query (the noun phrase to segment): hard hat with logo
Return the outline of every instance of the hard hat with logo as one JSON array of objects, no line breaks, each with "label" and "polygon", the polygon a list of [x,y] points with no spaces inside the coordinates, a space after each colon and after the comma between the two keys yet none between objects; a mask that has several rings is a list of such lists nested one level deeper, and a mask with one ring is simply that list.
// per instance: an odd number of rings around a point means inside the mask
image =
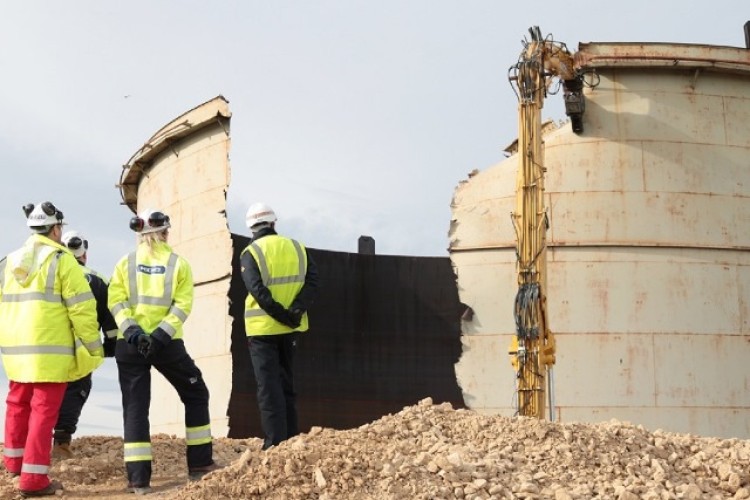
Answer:
[{"label": "hard hat with logo", "polygon": [[88,246],[88,242],[82,234],[77,231],[68,231],[63,234],[61,239],[62,243],[70,249],[75,257],[81,257],[87,252]]},{"label": "hard hat with logo", "polygon": [[134,231],[140,234],[147,234],[166,230],[171,227],[169,216],[159,210],[146,209],[140,214],[130,219],[130,228]]},{"label": "hard hat with logo", "polygon": [[277,216],[271,207],[266,204],[261,202],[258,202],[251,205],[248,210],[246,216],[246,224],[248,228],[252,229],[252,227],[262,223],[271,223],[277,221]]},{"label": "hard hat with logo", "polygon": [[51,226],[64,224],[63,219],[63,213],[59,210],[49,201],[45,201],[37,204],[27,204],[22,207],[23,211],[27,218],[27,226],[37,233],[44,233],[48,231]]}]

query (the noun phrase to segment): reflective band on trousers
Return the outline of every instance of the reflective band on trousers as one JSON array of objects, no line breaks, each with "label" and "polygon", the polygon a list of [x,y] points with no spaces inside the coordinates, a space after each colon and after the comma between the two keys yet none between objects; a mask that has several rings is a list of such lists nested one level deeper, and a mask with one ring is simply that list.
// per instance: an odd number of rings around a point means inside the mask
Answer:
[{"label": "reflective band on trousers", "polygon": [[141,461],[152,461],[152,451],[150,442],[138,442],[134,443],[124,443],[124,462]]},{"label": "reflective band on trousers", "polygon": [[210,443],[212,439],[211,436],[210,425],[206,425],[202,426],[194,427],[190,428],[186,428],[186,443],[188,446],[195,445],[200,445]]},{"label": "reflective band on trousers", "polygon": [[137,284],[137,271],[136,252],[132,252],[128,256],[129,303],[129,307],[139,304],[152,305],[158,305],[167,307],[171,306],[173,300],[172,293],[172,287],[176,268],[177,258],[177,254],[171,253],[166,268],[164,283],[164,292],[162,297],[155,297],[142,295],[138,295]]},{"label": "reflective band on trousers", "polygon": [[18,458],[23,456],[24,452],[24,448],[4,448],[3,451],[3,455],[9,458]]},{"label": "reflective band on trousers", "polygon": [[50,467],[47,465],[40,465],[23,463],[22,465],[21,472],[23,473],[40,474],[44,474],[44,475],[48,474]]},{"label": "reflective band on trousers", "polygon": [[295,240],[291,240],[295,248],[299,264],[297,274],[288,276],[270,278],[268,267],[265,257],[261,248],[256,242],[249,245],[256,251],[258,265],[262,281],[265,286],[269,286],[279,284],[285,284],[299,282],[304,282],[306,272],[305,269],[305,255],[299,243]]}]

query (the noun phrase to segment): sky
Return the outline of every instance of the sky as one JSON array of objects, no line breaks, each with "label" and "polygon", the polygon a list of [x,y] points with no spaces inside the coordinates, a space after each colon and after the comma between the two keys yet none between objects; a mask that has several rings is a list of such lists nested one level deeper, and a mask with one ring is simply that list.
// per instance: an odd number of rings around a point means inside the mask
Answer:
[{"label": "sky", "polygon": [[[489,168],[504,158],[503,149],[517,137],[517,100],[507,80],[508,69],[517,60],[530,26],[538,26],[574,51],[581,42],[670,42],[745,47],[743,24],[750,19],[750,3],[745,0],[701,2],[634,0],[624,3],[576,0],[526,3],[495,0],[323,0],[319,1],[71,0],[66,1],[4,0],[0,17],[0,166],[3,176],[0,200],[0,256],[17,249],[29,235],[21,209],[28,202],[52,201],[64,213],[70,229],[81,230],[90,241],[89,266],[107,275],[136,242],[127,224],[131,216],[116,187],[123,165],[154,132],[184,112],[216,96],[224,95],[232,112],[228,220],[230,231],[247,235],[243,217],[250,203],[263,200],[277,210],[279,232],[317,249],[356,252],[359,235],[373,236],[378,254],[447,256],[451,201],[455,188],[472,170]],[[91,407],[100,412],[84,410],[82,433],[99,433],[98,420],[119,418],[115,364],[110,359],[95,375]],[[564,119],[561,96],[551,96],[545,103],[543,118]]]}]

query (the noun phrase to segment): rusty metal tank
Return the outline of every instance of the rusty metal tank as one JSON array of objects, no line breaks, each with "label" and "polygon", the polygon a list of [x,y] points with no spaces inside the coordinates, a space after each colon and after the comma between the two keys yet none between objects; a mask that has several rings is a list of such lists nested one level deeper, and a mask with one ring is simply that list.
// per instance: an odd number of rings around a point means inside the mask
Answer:
[{"label": "rusty metal tank", "polygon": [[[750,49],[701,45],[632,43],[580,43],[576,58],[595,86],[585,88],[584,132],[575,135],[568,123],[545,134],[546,200],[550,224],[547,236],[547,289],[549,324],[558,341],[557,361],[553,371],[553,417],[561,421],[599,422],[615,418],[650,428],[712,436],[750,438]],[[516,156],[511,156],[493,167],[472,174],[456,188],[452,205],[450,256],[456,273],[460,300],[469,307],[462,323],[463,354],[455,369],[467,405],[479,412],[514,415],[514,376],[507,350],[515,330],[513,306],[516,291],[515,236],[510,216],[515,207]]]}]

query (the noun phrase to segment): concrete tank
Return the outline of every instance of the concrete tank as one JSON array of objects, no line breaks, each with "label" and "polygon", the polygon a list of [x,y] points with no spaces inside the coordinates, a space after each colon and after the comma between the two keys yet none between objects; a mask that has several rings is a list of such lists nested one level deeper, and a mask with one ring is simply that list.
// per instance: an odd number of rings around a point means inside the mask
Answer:
[{"label": "concrete tank", "polygon": [[[596,72],[586,80],[599,85],[585,90],[584,133],[574,135],[568,123],[545,136],[546,195],[549,218],[547,266],[549,324],[559,343],[553,375],[553,415],[560,421],[598,422],[614,418],[666,430],[712,436],[750,438],[750,134],[750,49],[676,44],[581,43],[576,58],[583,68]],[[453,199],[450,253],[457,276],[460,300],[473,310],[462,322],[463,354],[455,369],[466,404],[477,411],[514,415],[514,376],[507,350],[515,330],[513,306],[516,291],[515,236],[509,214],[515,210],[516,156],[511,156],[497,165],[472,175],[458,186]]]}]

